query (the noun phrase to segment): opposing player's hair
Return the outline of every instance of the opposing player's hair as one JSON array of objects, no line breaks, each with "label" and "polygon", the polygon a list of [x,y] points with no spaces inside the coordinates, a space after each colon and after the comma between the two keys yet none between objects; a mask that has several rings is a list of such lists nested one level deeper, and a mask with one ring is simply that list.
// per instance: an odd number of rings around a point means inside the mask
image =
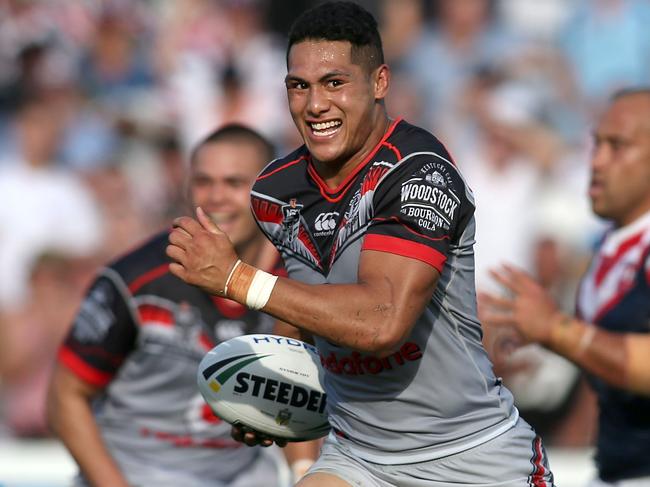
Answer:
[{"label": "opposing player's hair", "polygon": [[346,41],[351,43],[351,58],[353,63],[364,66],[370,73],[384,63],[383,47],[376,20],[369,12],[357,4],[349,1],[335,1],[324,3],[306,11],[296,19],[290,30],[286,55],[288,60],[290,50],[293,45],[307,40],[320,41]]},{"label": "opposing player's hair", "polygon": [[613,102],[625,97],[637,95],[650,96],[650,86],[638,86],[636,87],[628,87],[620,89],[614,92],[610,97],[609,101]]},{"label": "opposing player's hair", "polygon": [[643,95],[650,96],[650,86],[637,86],[635,87],[628,87],[620,89],[614,92],[610,97],[610,101],[615,101],[619,99],[627,96],[638,95]]},{"label": "opposing player's hair", "polygon": [[241,124],[231,123],[233,124],[227,124],[215,130],[205,137],[195,146],[190,155],[190,164],[193,165],[196,159],[197,154],[202,147],[209,144],[227,141],[232,142],[251,143],[257,146],[262,154],[264,163],[271,161],[275,156],[275,148],[267,139],[258,132],[251,128]]}]

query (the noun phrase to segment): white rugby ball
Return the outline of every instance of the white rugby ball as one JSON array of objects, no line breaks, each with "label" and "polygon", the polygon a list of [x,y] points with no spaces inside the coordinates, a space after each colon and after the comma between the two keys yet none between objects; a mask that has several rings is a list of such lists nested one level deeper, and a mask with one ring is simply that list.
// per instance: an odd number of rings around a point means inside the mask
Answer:
[{"label": "white rugby ball", "polygon": [[197,379],[199,390],[216,415],[231,424],[246,426],[264,434],[293,441],[301,441],[323,437],[330,429],[326,414],[326,395],[321,385],[323,373],[318,352],[314,346],[295,339],[273,335],[255,334],[236,337],[219,344],[206,354],[199,365]]}]

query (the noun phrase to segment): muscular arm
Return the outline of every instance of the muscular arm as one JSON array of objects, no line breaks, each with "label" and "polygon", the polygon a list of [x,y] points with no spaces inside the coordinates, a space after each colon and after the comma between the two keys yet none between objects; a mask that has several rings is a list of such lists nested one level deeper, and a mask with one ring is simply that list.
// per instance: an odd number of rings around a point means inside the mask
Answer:
[{"label": "muscular arm", "polygon": [[392,353],[409,334],[413,325],[430,299],[440,274],[429,265],[413,259],[383,252],[365,251],[361,254],[357,283],[341,285],[310,285],[287,279],[279,279],[264,310],[273,315],[304,330],[333,342],[353,349],[382,355]]},{"label": "muscular arm", "polygon": [[129,487],[127,482],[109,453],[104,443],[90,407],[90,400],[97,393],[99,389],[83,381],[69,371],[66,367],[59,364],[55,370],[50,386],[48,397],[47,408],[48,421],[52,430],[57,434],[74,458],[83,473],[92,485],[96,487]]},{"label": "muscular arm", "polygon": [[[279,319],[308,332],[340,345],[361,351],[380,355],[392,353],[408,335],[416,320],[430,299],[439,277],[438,271],[429,265],[414,259],[383,252],[363,251],[360,258],[357,283],[311,285],[284,278],[279,278],[263,310]],[[170,271],[176,276],[213,294],[223,295],[225,286],[237,259],[229,240],[199,208],[197,212],[198,221],[187,217],[176,220],[176,229],[171,234],[167,253],[175,262],[170,265]],[[229,282],[228,297],[245,304],[245,293],[229,291],[236,287],[234,280],[243,280],[236,271]]]}]

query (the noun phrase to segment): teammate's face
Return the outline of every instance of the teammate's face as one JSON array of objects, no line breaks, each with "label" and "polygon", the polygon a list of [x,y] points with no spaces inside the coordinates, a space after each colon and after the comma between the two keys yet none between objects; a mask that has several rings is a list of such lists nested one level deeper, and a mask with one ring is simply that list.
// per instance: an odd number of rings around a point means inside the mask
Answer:
[{"label": "teammate's face", "polygon": [[351,57],[351,43],[343,41],[318,41],[308,40],[292,45],[288,58],[288,73],[286,79],[289,106],[292,117],[307,147],[315,160],[327,166],[339,168],[346,166],[354,167],[378,142],[376,133],[380,132],[379,139],[386,127],[380,126],[384,112],[378,101],[385,97],[388,87],[388,69],[384,64],[370,73],[365,65],[353,63]]},{"label": "teammate's face", "polygon": [[626,95],[615,101],[603,115],[594,133],[594,150],[592,156],[592,173],[589,194],[594,212],[601,217],[613,220],[620,225],[628,224],[650,209],[650,96],[642,94]]},{"label": "teammate's face", "polygon": [[201,206],[228,236],[237,249],[256,239],[259,234],[250,209],[250,191],[256,177],[266,161],[263,154],[257,146],[243,142],[226,140],[204,145],[197,152],[191,168],[189,181],[190,201],[194,207]]}]

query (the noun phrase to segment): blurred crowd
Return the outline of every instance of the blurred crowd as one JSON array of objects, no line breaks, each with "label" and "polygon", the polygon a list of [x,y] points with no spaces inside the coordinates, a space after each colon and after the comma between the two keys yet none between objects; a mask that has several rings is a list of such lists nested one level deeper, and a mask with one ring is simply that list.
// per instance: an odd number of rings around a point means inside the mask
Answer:
[{"label": "blurred crowd", "polygon": [[[0,0],[0,424],[0,435],[33,437],[48,436],[43,414],[46,383],[56,351],[84,291],[99,264],[115,258],[183,212],[183,178],[189,148],[218,125],[232,121],[244,122],[274,140],[279,154],[301,144],[285,105],[285,34],[296,13],[316,2],[307,0]],[[475,194],[477,202],[476,278],[479,290],[494,286],[487,271],[505,260],[532,272],[550,289],[568,312],[572,310],[576,281],[604,224],[591,218],[586,196],[590,123],[613,89],[650,83],[650,0],[359,0],[380,19],[387,61],[394,71],[387,111],[432,131],[444,141]],[[589,445],[593,435],[593,405],[579,372],[569,363],[533,345],[522,346],[509,330],[485,330],[485,343],[525,417],[538,428],[549,445]]]}]

